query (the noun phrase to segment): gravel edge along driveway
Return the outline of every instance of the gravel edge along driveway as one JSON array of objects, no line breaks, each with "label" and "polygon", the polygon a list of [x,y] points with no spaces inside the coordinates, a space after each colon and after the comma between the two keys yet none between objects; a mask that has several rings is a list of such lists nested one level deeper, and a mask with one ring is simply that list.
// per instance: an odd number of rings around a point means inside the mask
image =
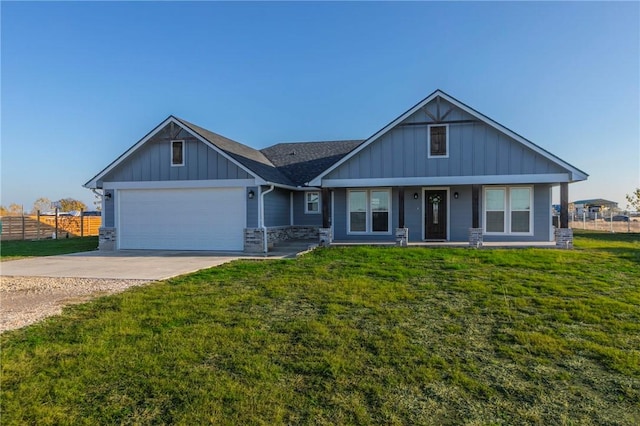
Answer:
[{"label": "gravel edge along driveway", "polygon": [[3,276],[0,279],[0,333],[9,330],[17,329],[34,323],[50,316],[60,314],[64,306],[71,304],[85,302],[96,297],[121,292],[130,287],[143,285],[154,280],[73,278],[29,277]]}]

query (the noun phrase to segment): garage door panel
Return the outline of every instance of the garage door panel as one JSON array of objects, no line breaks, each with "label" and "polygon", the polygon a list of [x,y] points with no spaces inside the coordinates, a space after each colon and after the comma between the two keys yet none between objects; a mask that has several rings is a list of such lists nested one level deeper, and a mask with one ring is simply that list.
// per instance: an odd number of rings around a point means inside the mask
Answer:
[{"label": "garage door panel", "polygon": [[245,209],[244,190],[240,188],[192,189],[122,190],[118,191],[119,249],[220,250],[243,250],[243,232],[245,225]]}]

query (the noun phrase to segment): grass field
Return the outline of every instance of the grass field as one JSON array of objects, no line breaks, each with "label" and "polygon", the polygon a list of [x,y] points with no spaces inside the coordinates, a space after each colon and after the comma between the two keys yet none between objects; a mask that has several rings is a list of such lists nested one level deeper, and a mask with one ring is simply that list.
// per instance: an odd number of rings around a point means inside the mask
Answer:
[{"label": "grass field", "polygon": [[242,261],[139,288],[66,309],[64,314],[36,325],[0,335],[2,379],[1,424],[456,424],[588,424],[640,425],[640,234],[577,234],[575,250],[530,249],[494,250],[356,247],[319,249],[297,260]]},{"label": "grass field", "polygon": [[46,256],[88,251],[97,249],[98,243],[98,237],[94,237],[71,238],[67,239],[28,241],[2,241],[0,244],[0,261],[12,260],[29,257]]}]

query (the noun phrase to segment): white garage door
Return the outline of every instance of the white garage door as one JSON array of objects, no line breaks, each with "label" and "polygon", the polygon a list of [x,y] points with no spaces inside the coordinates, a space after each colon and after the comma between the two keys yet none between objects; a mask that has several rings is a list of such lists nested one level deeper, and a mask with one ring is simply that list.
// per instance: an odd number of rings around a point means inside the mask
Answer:
[{"label": "white garage door", "polygon": [[246,221],[244,188],[239,188],[196,189],[135,189],[119,190],[117,196],[119,249],[125,249],[210,250],[243,250],[243,231]]}]

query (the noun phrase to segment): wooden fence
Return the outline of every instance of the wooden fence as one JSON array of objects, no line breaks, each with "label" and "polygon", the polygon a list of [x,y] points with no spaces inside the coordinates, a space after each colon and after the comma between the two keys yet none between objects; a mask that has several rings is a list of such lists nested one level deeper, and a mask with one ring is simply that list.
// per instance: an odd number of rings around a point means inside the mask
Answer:
[{"label": "wooden fence", "polygon": [[17,216],[6,216],[0,217],[2,225],[2,231],[0,235],[0,240],[32,240],[52,238],[57,235],[58,238],[66,238],[86,236],[97,236],[101,225],[101,216],[66,216],[62,215],[58,216],[58,227],[56,230],[56,216]]}]

